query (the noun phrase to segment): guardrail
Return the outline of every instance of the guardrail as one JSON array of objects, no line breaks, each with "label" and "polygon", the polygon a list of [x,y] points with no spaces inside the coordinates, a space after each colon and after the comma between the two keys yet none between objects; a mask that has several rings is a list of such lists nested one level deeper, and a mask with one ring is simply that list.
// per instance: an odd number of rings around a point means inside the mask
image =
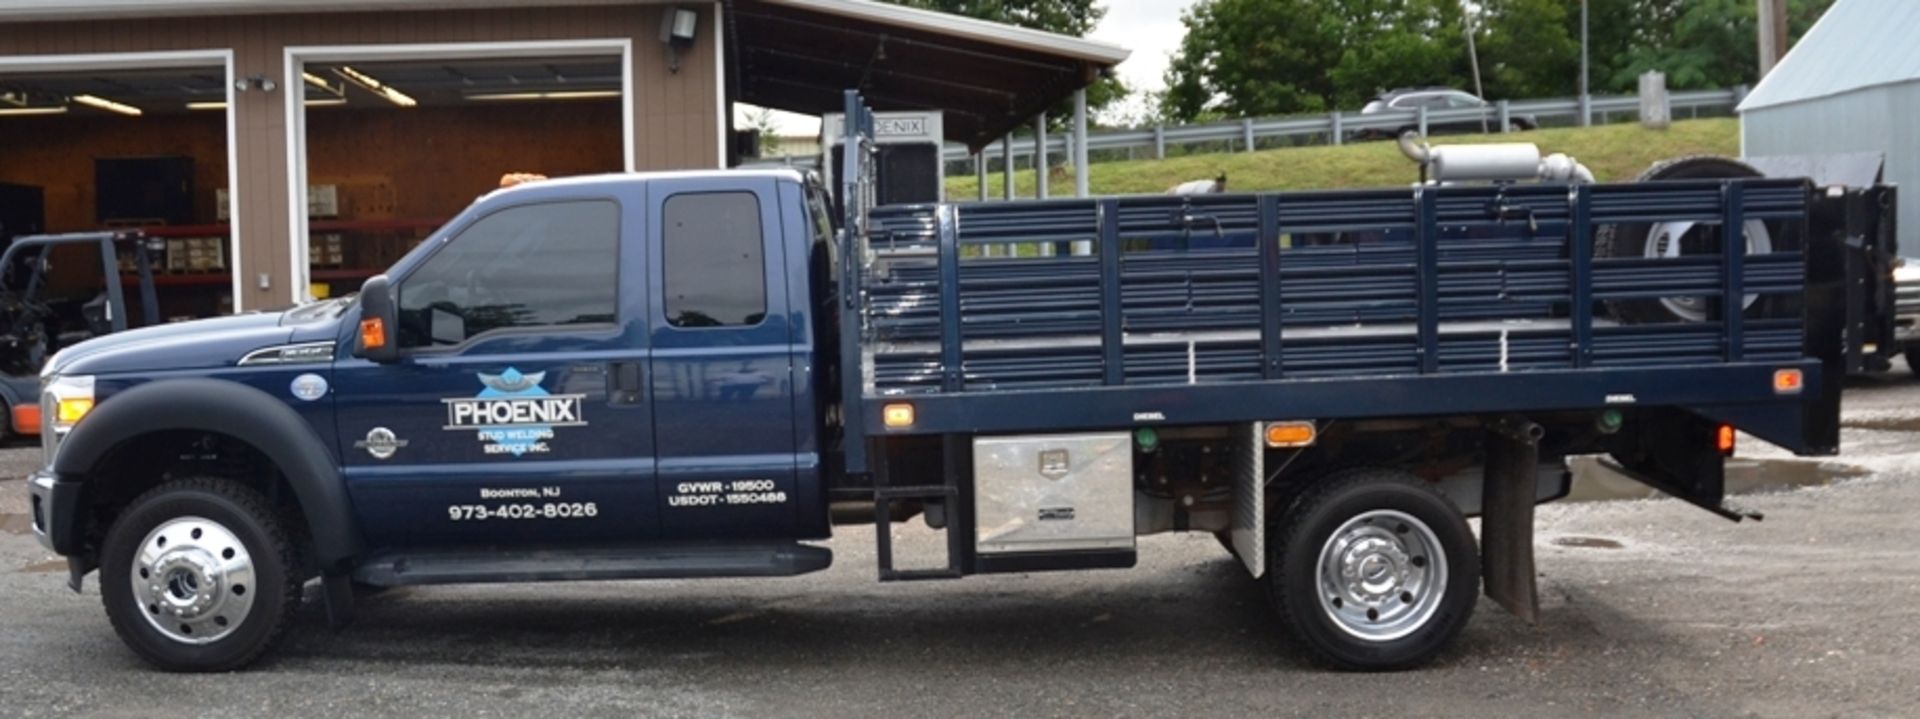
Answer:
[{"label": "guardrail", "polygon": [[[1088,134],[1086,149],[1091,152],[1151,149],[1153,159],[1165,158],[1168,146],[1225,142],[1236,152],[1257,149],[1260,139],[1325,137],[1331,144],[1340,145],[1353,135],[1370,131],[1395,134],[1404,127],[1425,130],[1432,125],[1472,123],[1485,120],[1490,131],[1501,132],[1511,129],[1513,117],[1527,117],[1532,119],[1598,117],[1602,123],[1622,113],[1637,117],[1640,103],[1637,94],[1580,98],[1563,98],[1509,102],[1504,100],[1479,108],[1438,109],[1367,114],[1337,111],[1326,115],[1261,118],[1179,126],[1100,131]],[[1702,110],[1732,109],[1747,93],[1745,85],[1727,89],[1669,93],[1669,105],[1671,114],[1695,116]],[[1049,136],[1046,149],[1050,156],[1071,151],[1071,134]],[[1034,143],[1031,138],[1012,140],[1015,164],[1032,156]],[[950,145],[942,152],[947,162],[967,162],[975,156],[962,145]],[[1004,139],[987,147],[980,156],[992,158],[1002,157]]]}]

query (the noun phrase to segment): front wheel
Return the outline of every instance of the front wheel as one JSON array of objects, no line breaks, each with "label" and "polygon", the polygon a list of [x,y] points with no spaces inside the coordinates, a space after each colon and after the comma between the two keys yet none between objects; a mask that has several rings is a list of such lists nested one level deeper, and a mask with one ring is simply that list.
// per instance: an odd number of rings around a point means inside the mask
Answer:
[{"label": "front wheel", "polygon": [[1280,539],[1269,546],[1267,582],[1272,600],[1287,632],[1324,662],[1342,669],[1369,671],[1405,669],[1429,662],[1461,632],[1477,603],[1479,572],[1476,542],[1461,513],[1429,484],[1407,473],[1369,468],[1328,477],[1297,500],[1268,535]]},{"label": "front wheel", "polygon": [[100,575],[104,607],[117,634],[137,655],[163,670],[203,672],[225,671],[245,666],[266,651],[288,625],[302,596],[302,578],[295,544],[289,539],[288,524],[264,496],[236,482],[214,478],[171,481],[140,496],[114,521],[102,546]]}]

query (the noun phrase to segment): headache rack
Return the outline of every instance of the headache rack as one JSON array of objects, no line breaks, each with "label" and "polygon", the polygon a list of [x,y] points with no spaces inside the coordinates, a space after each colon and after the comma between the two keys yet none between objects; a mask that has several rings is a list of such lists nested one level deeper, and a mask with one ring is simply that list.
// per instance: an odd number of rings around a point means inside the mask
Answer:
[{"label": "headache rack", "polygon": [[[845,195],[843,348],[848,438],[880,434],[1012,433],[1142,425],[1481,413],[1639,405],[1680,406],[1741,420],[1741,426],[1795,450],[1830,451],[1838,439],[1818,406],[1837,399],[1840,371],[1822,365],[1840,360],[1842,239],[1808,225],[1815,194],[1805,180],[1728,180],[1599,185],[1499,185],[1176,197],[1160,196],[868,208],[858,187],[860,153],[847,153]],[[1691,224],[1765,233],[1764,248],[1729,242],[1646,256],[1594,258],[1595,234],[1630,227],[1675,231]],[[1698,316],[1681,322],[1625,323],[1612,316],[1608,303],[1654,302],[1681,298]],[[899,401],[915,406],[912,427],[884,428],[883,407]],[[1774,374],[1799,369],[1807,386],[1795,393],[1776,392]],[[864,467],[865,448],[846,442],[850,471]],[[1744,311],[1724,311],[1735,297]]]}]

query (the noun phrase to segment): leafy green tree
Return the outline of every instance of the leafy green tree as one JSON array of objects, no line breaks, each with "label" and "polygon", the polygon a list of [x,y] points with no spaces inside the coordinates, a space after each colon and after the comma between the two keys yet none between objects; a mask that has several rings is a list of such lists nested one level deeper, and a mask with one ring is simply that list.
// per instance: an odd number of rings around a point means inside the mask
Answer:
[{"label": "leafy green tree", "polygon": [[[1701,90],[1757,81],[1757,6],[1753,0],[1590,0],[1590,52],[1594,92],[1634,92],[1639,75],[1652,69],[1665,72],[1669,88]],[[1798,39],[1831,5],[1833,0],[1788,0],[1789,38]],[[1569,8],[1568,27],[1577,44],[1578,33],[1578,3]]]},{"label": "leafy green tree", "polygon": [[1570,95],[1576,93],[1579,50],[1578,38],[1568,30],[1567,15],[1572,12],[1577,23],[1578,7],[1563,0],[1481,0],[1475,35],[1486,93],[1489,98],[1519,99]]},{"label": "leafy green tree", "polygon": [[1162,111],[1172,119],[1186,120],[1212,113],[1239,116],[1313,112],[1356,107],[1377,92],[1397,86],[1459,84],[1467,75],[1461,7],[1457,0],[1201,0],[1182,15],[1187,34],[1169,67]]},{"label": "leafy green tree", "polygon": [[[1170,63],[1165,90],[1156,98],[1163,121],[1187,122],[1205,119],[1354,109],[1379,90],[1415,85],[1471,86],[1470,61],[1463,41],[1467,14],[1471,13],[1487,97],[1516,99],[1573,95],[1578,90],[1580,0],[1199,0],[1182,15],[1188,33]],[[1756,10],[1754,0],[1588,0],[1592,92],[1600,93],[1634,92],[1639,75],[1649,70],[1664,71],[1673,89],[1724,87],[1757,79]],[[1789,35],[1798,38],[1834,0],[1789,0]]]}]

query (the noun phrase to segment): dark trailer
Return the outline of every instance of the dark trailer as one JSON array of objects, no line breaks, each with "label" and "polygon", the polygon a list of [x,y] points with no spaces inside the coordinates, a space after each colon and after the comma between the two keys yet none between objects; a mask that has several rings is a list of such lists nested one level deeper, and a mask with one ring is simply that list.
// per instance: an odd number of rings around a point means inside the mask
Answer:
[{"label": "dark trailer", "polygon": [[[1405,189],[867,207],[858,152],[844,165],[840,343],[844,423],[842,499],[875,498],[882,579],[935,578],[985,572],[1132,566],[1136,533],[1210,530],[1258,576],[1268,576],[1290,628],[1336,665],[1399,666],[1433,644],[1380,641],[1367,626],[1403,609],[1333,577],[1315,583],[1314,552],[1368,543],[1366,531],[1328,525],[1326,508],[1381,487],[1420,486],[1485,519],[1480,554],[1454,563],[1455,580],[1483,563],[1486,593],[1528,619],[1537,612],[1532,559],[1532,505],[1567,493],[1566,455],[1596,454],[1621,473],[1733,520],[1752,516],[1723,504],[1723,462],[1739,430],[1806,456],[1838,452],[1846,227],[1812,223],[1835,212],[1807,181],[1764,179],[1585,185],[1418,186]],[[1758,219],[1776,239],[1767,253],[1749,254],[1732,242],[1701,255],[1595,259],[1594,236],[1604,227],[1682,221],[1745,229]],[[895,568],[886,524],[916,508],[950,532],[946,567]],[[1632,323],[1614,318],[1610,306],[1669,297],[1705,298],[1708,322]],[[1390,543],[1349,565],[1409,584],[1442,581],[1405,564],[1416,543]],[[1404,517],[1396,497],[1380,507]],[[1082,529],[1049,526],[1066,517]]]}]

